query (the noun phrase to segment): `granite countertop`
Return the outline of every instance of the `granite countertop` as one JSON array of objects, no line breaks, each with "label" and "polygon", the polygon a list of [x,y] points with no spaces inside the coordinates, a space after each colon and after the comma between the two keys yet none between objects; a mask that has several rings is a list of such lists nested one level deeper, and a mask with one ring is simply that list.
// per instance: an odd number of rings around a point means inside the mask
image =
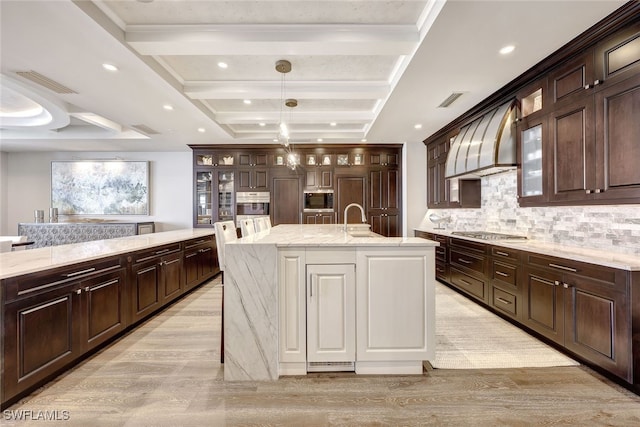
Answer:
[{"label": "granite countertop", "polygon": [[594,248],[588,248],[564,245],[550,242],[538,241],[534,239],[520,240],[486,240],[460,236],[452,234],[453,231],[415,228],[415,230],[480,242],[496,246],[500,246],[525,251],[577,261],[606,266],[619,269],[633,271],[640,271],[640,256],[626,253],[599,250]]},{"label": "granite countertop", "polygon": [[352,236],[342,231],[343,226],[334,224],[328,225],[283,224],[273,227],[269,230],[257,233],[253,235],[239,239],[229,244],[274,244],[278,247],[334,247],[343,246],[366,247],[388,247],[393,246],[412,247],[429,247],[438,246],[438,243],[415,237],[387,237],[371,232],[365,237]]},{"label": "granite countertop", "polygon": [[183,229],[178,230],[154,233],[109,239],[31,249],[0,254],[0,279],[41,271],[49,269],[126,253],[214,234],[213,229]]}]

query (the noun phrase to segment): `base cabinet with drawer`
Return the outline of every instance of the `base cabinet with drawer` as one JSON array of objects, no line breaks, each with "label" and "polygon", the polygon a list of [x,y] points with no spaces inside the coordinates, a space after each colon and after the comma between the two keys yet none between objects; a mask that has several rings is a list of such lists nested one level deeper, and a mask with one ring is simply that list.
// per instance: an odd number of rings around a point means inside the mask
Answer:
[{"label": "base cabinet with drawer", "polygon": [[118,257],[92,266],[85,264],[57,270],[46,275],[36,275],[22,279],[6,281],[3,327],[6,332],[3,338],[3,401],[10,399],[47,379],[83,354],[122,331],[124,327],[122,297],[125,275],[124,264]]},{"label": "base cabinet with drawer", "polygon": [[490,304],[493,308],[510,317],[517,319],[521,319],[522,315],[522,285],[521,281],[522,269],[520,260],[521,256],[520,251],[508,248],[492,246],[490,250],[491,255],[489,268],[491,289],[490,296]]},{"label": "base cabinet with drawer", "polygon": [[450,283],[472,297],[485,303],[489,303],[489,284],[487,278],[487,266],[488,262],[487,252],[488,246],[482,243],[478,242],[455,238],[450,238],[449,249],[449,263]]},{"label": "base cabinet with drawer", "polygon": [[210,235],[201,238],[188,241],[184,243],[184,261],[185,289],[189,289],[212,277],[220,271],[216,250],[217,250],[214,236]]},{"label": "base cabinet with drawer", "polygon": [[527,254],[527,265],[525,271],[525,292],[524,325],[563,346],[571,352],[629,382],[633,381],[632,374],[631,319],[630,315],[629,290],[626,272],[611,268],[534,254]]}]

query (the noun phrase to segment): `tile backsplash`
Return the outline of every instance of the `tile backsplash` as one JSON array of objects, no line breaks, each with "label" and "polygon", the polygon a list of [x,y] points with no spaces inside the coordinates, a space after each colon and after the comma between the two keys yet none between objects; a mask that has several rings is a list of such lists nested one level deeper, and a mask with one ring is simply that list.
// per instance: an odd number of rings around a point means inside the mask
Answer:
[{"label": "tile backsplash", "polygon": [[611,205],[520,208],[517,203],[517,176],[515,170],[482,178],[482,207],[478,209],[429,210],[425,216],[421,225],[427,229],[433,228],[433,224],[427,218],[432,211],[442,216],[450,216],[450,221],[444,225],[447,230],[472,231],[478,230],[525,235],[532,239],[574,246],[594,248],[634,254],[640,254],[640,205]]}]

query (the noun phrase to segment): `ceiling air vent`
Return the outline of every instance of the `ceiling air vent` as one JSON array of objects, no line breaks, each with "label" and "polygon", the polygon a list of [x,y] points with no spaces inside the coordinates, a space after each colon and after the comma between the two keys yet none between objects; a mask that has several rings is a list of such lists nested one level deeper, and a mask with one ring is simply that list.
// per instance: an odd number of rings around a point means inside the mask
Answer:
[{"label": "ceiling air vent", "polygon": [[437,108],[446,108],[448,107],[456,101],[459,97],[463,95],[463,92],[453,92],[452,94],[448,96],[445,100],[440,103]]},{"label": "ceiling air vent", "polygon": [[139,124],[135,125],[132,125],[133,128],[147,135],[155,135],[159,134],[159,132],[143,124]]},{"label": "ceiling air vent", "polygon": [[44,87],[56,93],[61,94],[75,94],[78,93],[69,88],[35,71],[31,70],[32,71],[20,71],[16,72],[16,74],[39,85]]}]

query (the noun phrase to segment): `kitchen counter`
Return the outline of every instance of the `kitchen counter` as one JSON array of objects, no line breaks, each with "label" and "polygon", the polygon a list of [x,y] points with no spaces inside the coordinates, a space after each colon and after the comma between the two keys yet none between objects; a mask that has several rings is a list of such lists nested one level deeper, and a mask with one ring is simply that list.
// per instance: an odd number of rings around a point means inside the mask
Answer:
[{"label": "kitchen counter", "polygon": [[506,247],[550,256],[556,256],[576,261],[585,262],[630,271],[640,271],[640,256],[630,254],[599,250],[592,248],[585,248],[558,244],[550,242],[538,241],[533,239],[521,240],[487,240],[461,236],[453,234],[448,230],[439,230],[423,228],[417,228],[414,230],[480,242],[487,244]]},{"label": "kitchen counter", "polygon": [[0,253],[0,280],[21,275],[92,260],[135,251],[214,234],[213,229],[184,229],[178,230],[117,238],[54,246],[4,253]]},{"label": "kitchen counter", "polygon": [[[356,362],[356,374],[359,366],[364,370],[376,363],[388,372],[401,373],[409,365],[402,356],[428,355],[435,351],[434,276],[434,249],[439,243],[419,238],[384,237],[371,232],[365,237],[354,237],[343,232],[341,225],[278,225],[266,231],[228,243],[225,248],[224,297],[225,380],[237,381],[274,380],[284,374],[306,374],[306,334],[305,261],[300,259],[306,255],[306,263],[329,265],[353,264],[358,278],[356,287],[361,287],[368,267],[360,261],[356,262],[356,253],[363,255],[359,259],[374,264],[378,259],[371,261],[362,254],[381,254],[389,264],[379,270],[394,275],[396,280],[384,277],[384,283],[377,287],[380,307],[385,305],[389,313],[398,312],[387,294],[394,291],[393,282],[402,282],[405,271],[418,266],[419,276],[411,291],[418,290],[419,298],[397,299],[405,304],[419,304],[419,310],[413,310],[419,318],[411,320],[411,325],[420,325],[420,331],[421,353],[413,348],[415,335],[406,338],[404,353],[392,363],[385,364],[385,349],[377,349],[377,356],[383,357],[382,361],[370,362]],[[296,370],[285,371],[283,360],[287,357],[294,357],[296,362],[286,366],[297,366]],[[411,367],[422,372],[422,360],[429,360],[421,357]],[[393,331],[394,338],[404,336],[403,327]],[[358,315],[365,315],[366,309],[358,305]],[[409,269],[403,269],[402,264],[406,259],[411,265]],[[298,258],[286,258],[284,253],[295,253]],[[384,343],[392,331],[387,332],[379,341]],[[358,356],[362,356],[368,350],[359,348]],[[358,337],[366,337],[366,332],[359,330]],[[359,322],[358,328],[364,327],[364,322]],[[397,285],[398,295],[402,289]],[[371,370],[366,373],[380,372]]]}]

